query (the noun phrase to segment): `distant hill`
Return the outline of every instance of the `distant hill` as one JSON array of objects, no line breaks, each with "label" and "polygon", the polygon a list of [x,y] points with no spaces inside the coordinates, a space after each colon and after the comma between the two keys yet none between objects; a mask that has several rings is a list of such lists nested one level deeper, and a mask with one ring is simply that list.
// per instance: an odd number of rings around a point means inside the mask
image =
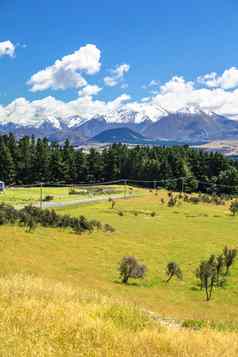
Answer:
[{"label": "distant hill", "polygon": [[107,143],[116,143],[120,142],[127,143],[134,143],[145,142],[146,138],[142,135],[126,127],[120,127],[122,128],[118,128],[106,130],[93,137],[90,141],[94,142]]}]

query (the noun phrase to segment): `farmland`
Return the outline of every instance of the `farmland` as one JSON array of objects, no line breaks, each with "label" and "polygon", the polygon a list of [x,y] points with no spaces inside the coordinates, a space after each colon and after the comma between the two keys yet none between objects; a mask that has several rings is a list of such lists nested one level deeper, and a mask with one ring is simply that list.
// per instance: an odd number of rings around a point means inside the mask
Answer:
[{"label": "farmland", "polygon": [[[21,227],[9,225],[0,227],[1,261],[1,274],[26,273],[71,284],[76,287],[87,289],[95,289],[102,294],[134,303],[144,308],[155,312],[162,316],[183,320],[187,319],[221,321],[230,325],[236,325],[238,317],[237,308],[237,297],[238,263],[234,265],[224,286],[215,290],[213,298],[210,302],[205,302],[204,294],[200,290],[194,272],[200,261],[207,258],[212,254],[219,254],[223,249],[225,245],[236,248],[237,244],[236,226],[238,222],[236,217],[231,216],[227,205],[195,204],[184,202],[174,207],[170,207],[160,202],[163,197],[166,202],[168,195],[166,191],[161,191],[156,195],[148,190],[140,190],[140,196],[117,200],[113,210],[108,200],[81,206],[69,206],[56,209],[58,214],[69,214],[76,217],[82,215],[90,219],[97,219],[103,223],[108,223],[114,227],[115,233],[106,233],[102,231],[95,231],[91,234],[85,233],[78,235],[67,229],[44,228],[39,225],[33,233],[28,233]],[[121,285],[118,274],[118,264],[123,255],[134,255],[149,268],[144,280],[130,280],[128,285]],[[169,284],[165,284],[165,266],[170,261],[176,261],[182,268],[184,277],[182,281],[174,279]]]},{"label": "farmland", "polygon": [[124,187],[122,186],[93,186],[74,186],[72,185],[68,187],[39,187],[11,187],[6,190],[0,194],[0,202],[1,202],[15,206],[22,206],[32,204],[39,206],[42,198],[42,204],[44,208],[45,204],[46,201],[49,196],[53,202],[62,202],[73,201],[78,202],[102,198],[103,199],[108,198],[112,195],[119,196],[124,194]]}]

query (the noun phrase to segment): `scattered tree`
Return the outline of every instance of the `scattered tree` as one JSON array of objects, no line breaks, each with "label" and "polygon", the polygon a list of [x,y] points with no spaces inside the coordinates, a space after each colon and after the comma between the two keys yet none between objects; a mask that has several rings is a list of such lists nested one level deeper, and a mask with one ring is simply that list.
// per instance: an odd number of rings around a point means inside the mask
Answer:
[{"label": "scattered tree", "polygon": [[212,293],[216,279],[217,272],[216,267],[215,261],[212,259],[207,260],[209,261],[202,261],[196,271],[196,277],[200,279],[200,283],[201,291],[204,287],[206,295],[206,299],[208,302],[211,298]]},{"label": "scattered tree", "polygon": [[129,278],[133,278],[137,279],[139,278],[143,278],[146,271],[146,266],[139,263],[135,257],[131,256],[124,256],[121,261],[119,266],[119,270],[121,278],[123,283],[127,284]]},{"label": "scattered tree", "polygon": [[237,250],[235,249],[229,249],[226,245],[223,252],[224,252],[224,258],[225,262],[226,270],[225,274],[227,275],[231,266],[232,266],[237,255]]},{"label": "scattered tree", "polygon": [[237,215],[238,213],[238,200],[233,200],[230,205],[230,208],[229,208],[233,216]]},{"label": "scattered tree", "polygon": [[174,276],[181,280],[182,280],[183,277],[182,272],[180,268],[177,264],[178,263],[173,262],[169,262],[171,263],[168,263],[166,270],[166,272],[168,276],[168,278],[166,282],[169,282]]}]

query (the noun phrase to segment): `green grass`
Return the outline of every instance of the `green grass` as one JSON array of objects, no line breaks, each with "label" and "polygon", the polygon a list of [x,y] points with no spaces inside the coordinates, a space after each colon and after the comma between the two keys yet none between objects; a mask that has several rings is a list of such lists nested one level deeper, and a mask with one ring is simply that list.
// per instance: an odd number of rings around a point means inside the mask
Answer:
[{"label": "green grass", "polygon": [[[238,261],[234,266],[224,288],[217,289],[214,293],[213,299],[209,302],[205,302],[204,294],[200,292],[194,272],[201,259],[208,258],[211,253],[219,254],[225,245],[237,248],[237,234],[238,218],[231,216],[227,206],[217,206],[205,204],[196,205],[184,203],[179,207],[169,208],[165,205],[160,204],[161,195],[167,195],[163,193],[156,196],[147,191],[143,196],[126,200],[118,200],[115,209],[111,209],[109,202],[57,209],[57,213],[70,214],[75,216],[84,215],[89,218],[95,218],[104,223],[109,223],[116,229],[116,233],[95,232],[91,234],[76,235],[66,230],[49,229],[38,227],[34,233],[28,234],[21,228],[13,226],[0,226],[0,258],[1,262],[0,273],[5,274],[20,272],[27,273],[33,273],[41,277],[69,282],[77,287],[94,289],[108,296],[118,297],[159,313],[161,316],[183,319],[224,321],[238,321]],[[117,269],[119,262],[123,255],[134,255],[149,268],[144,280],[138,281],[131,281],[128,286],[122,285],[119,280]],[[165,275],[165,265],[172,260],[176,261],[183,269],[184,281],[173,280],[168,284],[164,283]],[[119,216],[118,211],[123,211],[124,216]],[[150,216],[153,211],[157,213],[155,217]]]},{"label": "green grass", "polygon": [[[53,196],[53,201],[56,202],[81,200],[104,196],[105,197],[110,197],[110,194],[122,194],[124,190],[124,186],[109,186],[79,187],[75,186],[74,189],[80,194],[75,194],[73,195],[69,194],[70,190],[70,187],[42,187],[42,196],[43,198],[49,195]],[[13,205],[22,205],[35,204],[40,202],[41,196],[41,187],[35,187],[33,188],[7,188],[4,192],[0,193],[0,203],[2,202]],[[101,192],[101,190],[105,190],[105,193]]]}]

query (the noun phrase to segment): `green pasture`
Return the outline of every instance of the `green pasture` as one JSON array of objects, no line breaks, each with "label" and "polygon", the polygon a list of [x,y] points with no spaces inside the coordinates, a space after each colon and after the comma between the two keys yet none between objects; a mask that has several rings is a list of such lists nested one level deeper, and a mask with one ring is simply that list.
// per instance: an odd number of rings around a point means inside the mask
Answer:
[{"label": "green pasture", "polygon": [[[207,258],[212,254],[219,254],[226,245],[237,248],[238,244],[238,218],[231,216],[228,207],[201,203],[202,204],[182,203],[174,208],[161,203],[162,196],[167,201],[167,193],[162,191],[157,195],[144,189],[142,196],[117,200],[114,209],[111,208],[111,203],[107,201],[80,206],[70,206],[58,209],[57,213],[78,216],[82,215],[112,225],[115,229],[115,233],[106,233],[102,231],[96,231],[91,234],[77,235],[68,230],[51,229],[39,227],[32,233],[26,233],[23,228],[15,226],[0,226],[0,244],[1,274],[9,274],[18,272],[31,273],[39,276],[71,283],[78,287],[95,289],[103,294],[135,303],[147,309],[152,310],[163,316],[181,319],[200,319],[222,321],[238,321],[238,261],[232,268],[224,287],[215,290],[211,301],[206,303],[204,293],[200,291],[194,272],[200,261]],[[131,280],[128,285],[121,285],[117,270],[119,261],[125,255],[134,255],[149,268],[144,280]],[[175,261],[181,266],[184,278],[182,282],[173,278],[169,284],[165,283],[165,270],[166,264],[171,261]],[[67,189],[50,189],[50,193],[55,192],[67,195]],[[32,194],[37,200],[39,189],[32,189]]]}]

